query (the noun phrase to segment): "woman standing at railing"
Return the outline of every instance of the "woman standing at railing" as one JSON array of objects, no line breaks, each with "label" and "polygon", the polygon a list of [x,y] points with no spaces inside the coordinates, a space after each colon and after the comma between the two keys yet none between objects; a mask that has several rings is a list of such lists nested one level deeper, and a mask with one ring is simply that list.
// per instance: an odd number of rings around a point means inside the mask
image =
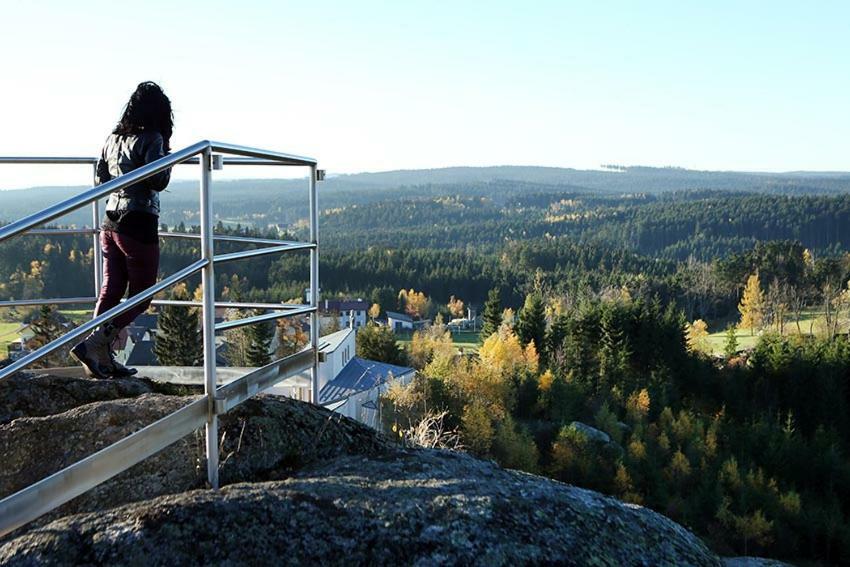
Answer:
[{"label": "woman standing at railing", "polygon": [[[167,187],[170,179],[170,168],[134,185],[111,194],[107,202],[105,218],[101,228],[100,241],[103,257],[103,283],[94,313],[95,317],[118,304],[128,289],[130,297],[155,284],[159,262],[158,217],[160,209],[158,193]],[[170,140],[173,129],[173,115],[170,101],[159,86],[151,81],[139,84],[131,96],[116,127],[107,139],[97,166],[96,184],[99,185],[163,157],[170,152]],[[99,378],[120,377],[134,375],[137,370],[126,368],[115,360],[111,347],[119,332],[150,306],[149,300],[117,316],[111,321],[102,325],[71,351],[72,356],[82,364],[89,376]]]}]

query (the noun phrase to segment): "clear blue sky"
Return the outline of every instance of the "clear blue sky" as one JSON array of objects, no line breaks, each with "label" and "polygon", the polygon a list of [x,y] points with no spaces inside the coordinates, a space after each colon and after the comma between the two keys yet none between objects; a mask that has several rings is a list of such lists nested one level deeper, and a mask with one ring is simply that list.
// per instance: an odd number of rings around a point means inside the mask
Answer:
[{"label": "clear blue sky", "polygon": [[[174,148],[208,138],[315,156],[332,173],[465,165],[524,164],[591,168],[603,164],[677,165],[690,168],[760,170],[850,170],[850,68],[850,2],[721,1],[569,2],[425,2],[147,1],[3,1],[0,49],[3,55],[0,101],[0,155],[43,154],[88,155],[96,153],[136,82],[149,79],[160,82],[174,102],[176,121]],[[39,175],[4,165],[0,170],[0,187],[55,183],[86,183],[89,173],[80,169]]]}]

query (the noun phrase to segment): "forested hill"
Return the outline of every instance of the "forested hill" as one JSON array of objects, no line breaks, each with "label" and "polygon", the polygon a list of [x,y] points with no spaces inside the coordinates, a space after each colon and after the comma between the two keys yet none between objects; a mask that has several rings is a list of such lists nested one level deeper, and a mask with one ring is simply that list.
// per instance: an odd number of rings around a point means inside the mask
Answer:
[{"label": "forested hill", "polygon": [[[698,190],[771,193],[788,195],[831,194],[850,192],[850,172],[822,173],[798,172],[782,174],[698,171],[675,168],[625,167],[610,166],[603,170],[596,170],[519,166],[459,167],[424,170],[409,170],[330,176],[320,186],[320,203],[323,209],[385,201],[389,199],[449,196],[486,197],[500,204],[504,200],[534,193],[651,194]],[[262,226],[277,223],[291,223],[305,215],[306,196],[304,180],[253,180],[219,181],[214,184],[216,215],[220,219]],[[70,187],[44,187],[0,192],[0,221],[9,222],[84,190],[82,186]],[[193,181],[174,181],[163,197],[163,221],[170,224],[196,222],[197,183]],[[87,209],[63,219],[63,224],[85,224],[91,220]]]},{"label": "forested hill", "polygon": [[722,171],[701,171],[670,167],[666,168],[607,166],[600,170],[583,170],[564,168],[521,166],[496,166],[492,167],[456,167],[422,170],[404,170],[339,176],[330,180],[342,187],[392,187],[427,184],[447,184],[510,181],[549,185],[570,185],[596,191],[615,192],[646,192],[651,193],[695,189],[709,189],[751,191],[769,191],[787,193],[830,193],[850,190],[850,173],[844,172],[819,173],[815,172],[761,173]]}]

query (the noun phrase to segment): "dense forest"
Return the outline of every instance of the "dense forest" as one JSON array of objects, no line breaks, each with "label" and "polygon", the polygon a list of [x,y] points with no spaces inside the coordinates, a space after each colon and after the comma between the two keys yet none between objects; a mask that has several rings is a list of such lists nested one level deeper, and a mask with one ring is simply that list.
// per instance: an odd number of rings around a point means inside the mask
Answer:
[{"label": "dense forest", "polygon": [[[843,174],[762,175],[611,166],[606,172],[541,168],[465,168],[334,177],[320,185],[320,277],[323,296],[361,297],[386,309],[404,309],[436,323],[401,350],[391,332],[372,326],[357,341],[368,357],[417,366],[419,376],[410,389],[393,391],[384,404],[387,432],[410,432],[429,419],[467,450],[509,466],[544,474],[652,507],[689,526],[723,554],[746,553],[833,564],[850,562],[850,389],[850,290],[850,176]],[[33,235],[0,244],[0,299],[92,296],[91,237]],[[295,239],[306,237],[304,180],[216,183],[216,233]],[[296,253],[216,265],[216,292],[250,301],[302,301],[308,281],[308,254]],[[197,232],[195,185],[177,181],[164,196],[163,227],[178,232]],[[459,353],[439,321],[452,318],[460,301],[486,318],[477,354]],[[173,273],[199,256],[197,240],[163,238],[161,273]],[[701,333],[737,323],[752,336],[754,347],[737,346],[733,326],[723,356],[700,346]],[[38,208],[39,201],[0,194],[3,213],[11,219]],[[62,220],[65,226],[86,224],[88,211]],[[240,250],[244,245],[219,241],[216,252]],[[13,315],[28,321],[41,315],[34,309]],[[38,199],[67,194],[67,189],[48,189]],[[180,292],[188,295],[200,282],[192,278]]]},{"label": "dense forest", "polygon": [[[516,315],[495,316],[496,330],[484,340],[477,357],[458,356],[444,327],[436,326],[415,335],[409,350],[397,354],[421,370],[413,385],[391,389],[382,407],[386,430],[436,445],[458,446],[507,466],[549,476],[654,508],[701,534],[719,552],[726,555],[749,554],[846,565],[850,557],[850,460],[850,393],[847,382],[850,371],[850,343],[845,336],[811,339],[766,333],[747,357],[733,351],[721,360],[708,358],[686,340],[681,313],[656,301],[633,300],[626,293],[584,301],[564,309],[535,291]],[[368,329],[365,334],[381,334],[378,327]]]}]

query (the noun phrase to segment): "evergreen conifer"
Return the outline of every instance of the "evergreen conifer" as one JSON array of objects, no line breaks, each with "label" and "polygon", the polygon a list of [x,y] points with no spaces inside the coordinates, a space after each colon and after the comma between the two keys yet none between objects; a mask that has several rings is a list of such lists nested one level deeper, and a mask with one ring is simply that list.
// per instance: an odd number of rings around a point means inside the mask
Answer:
[{"label": "evergreen conifer", "polygon": [[[161,366],[199,366],[203,358],[203,346],[198,309],[179,306],[163,306],[158,318],[158,328],[155,340],[154,352]],[[177,300],[190,300],[185,284],[178,284],[173,291],[170,298]]]},{"label": "evergreen conifer", "polygon": [[[265,366],[271,362],[270,349],[271,342],[274,333],[274,329],[271,324],[264,322],[249,326],[247,333],[250,343],[246,353],[246,359],[249,366],[256,367]],[[253,312],[254,316],[262,313],[261,309]]]},{"label": "evergreen conifer", "polygon": [[483,319],[483,326],[480,335],[481,342],[497,331],[502,322],[502,308],[500,292],[499,288],[494,288],[489,291],[482,315]]},{"label": "evergreen conifer", "polygon": [[533,339],[536,347],[541,348],[544,343],[544,339],[546,330],[545,307],[541,296],[537,293],[532,293],[527,296],[523,307],[519,313],[516,331],[521,343],[526,346]]}]

